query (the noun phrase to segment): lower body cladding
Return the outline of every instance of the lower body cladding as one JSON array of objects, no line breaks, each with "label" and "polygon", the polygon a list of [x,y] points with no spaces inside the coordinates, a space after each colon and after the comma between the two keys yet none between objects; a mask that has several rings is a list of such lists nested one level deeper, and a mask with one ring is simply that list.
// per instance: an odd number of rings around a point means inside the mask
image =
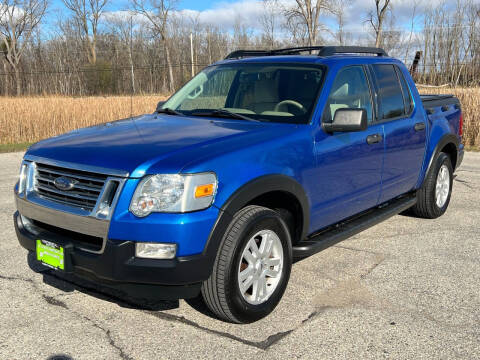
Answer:
[{"label": "lower body cladding", "polygon": [[[82,278],[138,296],[151,296],[157,299],[171,300],[185,298],[193,298],[199,294],[202,282],[206,280],[210,275],[215,258],[205,253],[187,256],[181,256],[170,259],[156,259],[140,258],[135,256],[135,241],[115,240],[104,238],[97,249],[92,248],[92,239],[96,237],[72,231],[72,227],[64,230],[65,219],[60,220],[63,214],[58,214],[58,219],[46,224],[44,218],[32,209],[39,206],[22,199],[17,199],[17,205],[18,211],[14,215],[14,222],[18,240],[23,247],[32,252],[36,252],[37,240],[45,240],[63,248],[64,265],[62,270],[55,270]],[[94,227],[96,219],[91,219]],[[105,225],[108,233],[108,221]]]}]

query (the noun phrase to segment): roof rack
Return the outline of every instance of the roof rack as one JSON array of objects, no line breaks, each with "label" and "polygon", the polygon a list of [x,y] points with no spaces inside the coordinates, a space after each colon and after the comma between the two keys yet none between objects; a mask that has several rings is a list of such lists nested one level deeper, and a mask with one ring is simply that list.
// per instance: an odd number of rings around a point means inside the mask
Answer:
[{"label": "roof rack", "polygon": [[317,54],[320,56],[331,56],[337,54],[373,54],[379,56],[388,56],[385,50],[381,48],[371,47],[349,46],[326,46]]},{"label": "roof rack", "polygon": [[298,55],[302,52],[307,52],[318,51],[317,56],[325,57],[337,54],[373,54],[379,56],[388,56],[384,49],[373,47],[347,46],[306,46],[304,47],[297,47],[268,50],[237,50],[227,55],[224,59],[237,59],[247,57],[249,57],[283,55]]}]

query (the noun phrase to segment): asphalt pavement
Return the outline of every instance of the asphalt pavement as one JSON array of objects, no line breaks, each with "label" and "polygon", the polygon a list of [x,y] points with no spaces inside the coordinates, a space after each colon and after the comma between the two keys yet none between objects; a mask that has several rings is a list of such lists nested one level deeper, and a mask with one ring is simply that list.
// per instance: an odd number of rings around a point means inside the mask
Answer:
[{"label": "asphalt pavement", "polygon": [[77,279],[64,277],[35,265],[16,239],[12,218],[14,212],[13,187],[18,175],[21,153],[0,154],[0,295],[0,359],[164,359],[168,358],[221,359],[227,358],[288,359],[296,358],[315,359],[455,359],[479,359],[480,353],[480,153],[467,153],[463,164],[456,174],[450,207],[445,215],[434,221],[399,215],[318,254],[295,264],[287,290],[277,309],[267,318],[249,325],[234,325],[214,319],[198,301],[148,302]]}]

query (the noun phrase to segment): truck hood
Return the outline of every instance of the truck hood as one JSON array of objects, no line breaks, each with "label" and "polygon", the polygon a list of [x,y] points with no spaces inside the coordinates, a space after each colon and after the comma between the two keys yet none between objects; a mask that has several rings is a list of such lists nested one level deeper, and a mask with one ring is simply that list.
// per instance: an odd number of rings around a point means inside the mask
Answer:
[{"label": "truck hood", "polygon": [[[29,148],[27,155],[36,156],[52,160],[125,171],[134,177],[147,173],[150,166],[173,154],[178,158],[178,152],[194,147],[198,148],[197,155],[201,157],[211,144],[228,138],[243,137],[249,134],[264,132],[267,127],[275,127],[274,124],[255,122],[177,116],[154,114],[148,114],[137,117],[106,123],[99,125],[72,131],[68,133],[41,141]],[[176,172],[180,171],[186,162],[194,160],[190,157],[181,163],[175,164],[176,169],[167,169]]]}]

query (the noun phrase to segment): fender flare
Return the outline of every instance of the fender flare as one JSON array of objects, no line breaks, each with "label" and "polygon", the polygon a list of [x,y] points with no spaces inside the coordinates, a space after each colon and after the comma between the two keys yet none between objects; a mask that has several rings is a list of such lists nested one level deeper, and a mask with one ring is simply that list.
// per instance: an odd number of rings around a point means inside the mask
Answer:
[{"label": "fender flare", "polygon": [[274,191],[281,191],[286,192],[296,197],[301,206],[303,214],[303,220],[301,238],[305,238],[309,229],[310,215],[310,206],[308,198],[302,186],[294,179],[288,176],[279,174],[277,175],[265,175],[250,181],[234,192],[220,208],[220,213],[211,231],[203,252],[204,255],[213,260],[209,262],[212,266],[216,257],[223,236],[236,213],[251,201],[257,197],[266,193]]},{"label": "fender flare", "polygon": [[446,134],[440,139],[435,147],[432,152],[431,156],[422,181],[422,185],[430,170],[433,163],[433,161],[437,154],[447,145],[451,143],[455,145],[458,154],[460,143],[460,141],[457,136],[456,136],[452,134]]}]

